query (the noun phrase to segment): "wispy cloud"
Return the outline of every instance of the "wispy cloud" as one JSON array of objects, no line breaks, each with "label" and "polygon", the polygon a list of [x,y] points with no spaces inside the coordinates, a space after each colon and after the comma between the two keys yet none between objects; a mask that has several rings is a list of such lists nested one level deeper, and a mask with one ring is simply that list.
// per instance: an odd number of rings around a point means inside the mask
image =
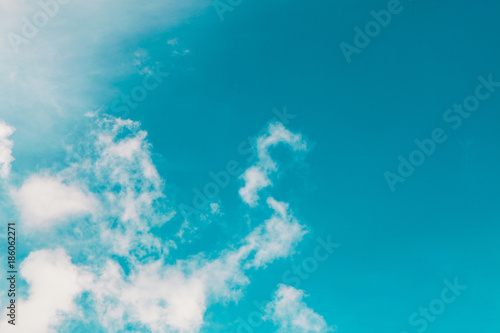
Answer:
[{"label": "wispy cloud", "polygon": [[11,163],[14,159],[12,155],[13,141],[8,138],[13,134],[15,129],[4,122],[0,120],[0,178],[6,178],[9,176],[11,168]]},{"label": "wispy cloud", "polygon": [[267,314],[266,318],[272,321],[278,328],[277,332],[316,333],[325,333],[335,331],[335,329],[329,327],[323,317],[307,306],[303,299],[305,296],[304,291],[296,289],[292,287],[280,284],[276,292],[272,301],[266,305],[265,310]]},{"label": "wispy cloud", "polygon": [[293,253],[293,249],[307,232],[304,226],[299,223],[289,211],[289,205],[283,202],[279,202],[270,197],[267,201],[268,205],[274,210],[273,216],[262,225],[258,227],[247,236],[246,241],[250,246],[256,250],[253,260],[247,263],[248,266],[253,266],[257,267],[264,266],[277,258],[286,257]]},{"label": "wispy cloud", "polygon": [[[211,4],[201,0],[177,1],[173,0],[145,2],[137,0],[129,1],[61,1],[57,0],[27,1],[3,0],[1,4],[0,17],[0,74],[3,79],[0,85],[0,98],[3,102],[0,108],[0,117],[20,130],[16,144],[22,152],[49,152],[60,148],[59,138],[69,126],[87,112],[108,103],[120,94],[113,84],[136,72],[136,57],[127,51],[148,34],[155,33],[159,34],[182,21]],[[60,7],[44,26],[37,26],[35,17],[40,13],[48,15],[39,3],[49,3]],[[15,34],[29,41],[18,46],[17,53],[8,38],[8,34]],[[33,24],[38,33],[25,37],[28,24]],[[40,142],[35,150],[31,142]]]},{"label": "wispy cloud", "polygon": [[300,134],[294,134],[284,127],[283,124],[276,122],[269,125],[267,132],[262,136],[258,138],[255,147],[258,159],[256,163],[245,171],[241,177],[245,183],[243,187],[239,191],[240,195],[244,202],[251,206],[255,206],[259,198],[259,191],[271,185],[270,173],[277,171],[278,167],[276,162],[270,157],[270,148],[274,147],[280,144],[285,144],[289,146],[295,151],[307,151],[307,144]]},{"label": "wispy cloud", "polygon": [[75,145],[84,140],[85,144],[80,147],[81,152],[75,154],[69,165],[57,172],[58,177],[80,183],[87,188],[99,202],[102,208],[94,216],[94,222],[98,224],[103,241],[110,246],[113,253],[135,260],[146,255],[167,253],[170,243],[151,234],[151,228],[160,226],[172,218],[175,212],[167,207],[168,199],[164,193],[164,184],[152,160],[151,146],[147,139],[147,133],[141,129],[138,122],[111,117],[96,115],[88,119],[95,124],[84,138],[74,138],[75,142],[67,144],[68,155],[76,151]]}]

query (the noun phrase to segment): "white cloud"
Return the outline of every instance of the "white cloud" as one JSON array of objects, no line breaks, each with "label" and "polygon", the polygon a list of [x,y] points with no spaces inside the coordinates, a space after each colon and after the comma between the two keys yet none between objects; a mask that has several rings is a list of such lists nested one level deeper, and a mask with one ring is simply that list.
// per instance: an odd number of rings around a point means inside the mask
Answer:
[{"label": "white cloud", "polygon": [[[115,83],[137,73],[134,54],[130,51],[147,33],[159,36],[169,28],[176,25],[210,5],[208,1],[198,0],[131,1],[109,0],[68,1],[56,0],[29,1],[1,0],[0,7],[0,74],[4,83],[0,92],[2,103],[0,117],[17,128],[19,132],[15,149],[24,154],[54,152],[61,148],[59,139],[82,115],[103,105],[107,105],[120,94]],[[39,3],[55,3],[59,9],[44,26],[35,27],[36,31],[28,39],[24,33],[26,22],[33,22],[33,14],[44,13]],[[21,37],[25,42],[13,46],[8,37],[10,33]],[[147,73],[150,69],[139,69]]]},{"label": "white cloud", "polygon": [[218,203],[212,203],[210,204],[211,212],[214,215],[221,215],[220,204]]},{"label": "white cloud", "polygon": [[8,138],[14,133],[15,129],[4,122],[0,120],[0,178],[6,178],[9,176],[11,168],[11,163],[14,159],[12,156],[13,141]]},{"label": "white cloud", "polygon": [[259,166],[252,166],[243,173],[242,178],[245,182],[245,186],[239,190],[240,195],[245,202],[254,207],[259,198],[258,193],[259,190],[271,185],[271,182],[265,170],[264,170]]},{"label": "white cloud", "polygon": [[215,303],[236,301],[243,296],[243,290],[250,282],[245,273],[251,269],[263,267],[276,259],[288,256],[293,252],[295,246],[305,233],[304,229],[290,213],[287,204],[278,202],[270,198],[267,203],[274,211],[273,216],[262,225],[254,229],[242,242],[240,247],[222,252],[214,259],[209,260],[200,255],[178,261],[172,265],[166,265],[163,259],[146,264],[135,263],[132,274],[126,278],[117,263],[109,261],[94,289],[98,311],[103,313],[101,320],[108,330],[117,331],[129,323],[141,322],[154,332],[178,332],[185,333],[198,332],[205,323],[204,318],[207,308]]},{"label": "white cloud", "polygon": [[125,321],[124,317],[126,309],[119,299],[121,292],[125,287],[125,282],[123,279],[123,272],[119,264],[111,260],[108,260],[101,270],[101,274],[92,287],[92,291],[96,302],[96,309],[99,310],[99,317],[103,326],[112,332],[118,332],[123,326]]},{"label": "white cloud", "polygon": [[[82,156],[76,155],[68,167],[31,176],[11,192],[24,224],[34,227],[47,227],[70,220],[80,219],[90,214],[101,238],[93,241],[97,245],[95,266],[107,261],[93,289],[103,315],[102,322],[113,332],[125,322],[138,321],[158,332],[166,331],[193,332],[203,327],[205,310],[213,303],[235,300],[242,296],[242,289],[250,282],[245,275],[246,270],[264,266],[275,259],[288,256],[305,231],[289,212],[287,205],[270,199],[268,203],[275,212],[272,217],[242,240],[243,245],[235,250],[226,250],[213,260],[207,260],[196,257],[167,266],[164,260],[170,244],[150,231],[169,220],[173,213],[166,207],[162,181],[152,161],[150,146],[138,123],[127,120],[106,118],[96,120],[97,127],[81,138],[85,149]],[[17,128],[16,156],[28,155],[35,152],[47,155],[45,151],[59,148],[61,132],[68,130],[68,125],[85,114],[93,116],[87,112],[107,103],[119,94],[113,86],[114,82],[136,72],[137,60],[141,66],[146,53],[126,54],[126,50],[146,33],[158,34],[211,3],[203,0],[130,1],[110,0],[73,1],[60,6],[59,13],[26,44],[19,45],[19,53],[15,54],[6,36],[10,31],[21,35],[23,16],[29,19],[40,9],[37,1],[2,0],[0,4],[0,49],[0,75],[6,79],[0,93],[3,105],[0,115]],[[44,250],[31,253],[23,263],[21,274],[30,285],[30,297],[20,303],[23,313],[23,332],[51,332],[66,317],[76,313],[75,299],[90,284],[91,276],[73,264],[63,250]],[[273,124],[257,142],[259,161],[242,176],[246,183],[240,193],[245,202],[253,206],[257,204],[260,190],[271,185],[270,174],[278,169],[269,155],[269,149],[283,142],[296,150],[306,150],[301,137],[288,131],[280,124]],[[0,175],[9,175],[12,146],[7,134],[0,144]],[[133,273],[131,277],[125,276],[117,263],[105,259],[112,254],[121,255],[127,259]],[[80,232],[75,247],[89,240],[86,232]],[[159,253],[161,258],[142,260],[144,256]],[[75,146],[68,145],[68,153],[75,154]],[[176,39],[166,42],[173,47],[178,43]],[[139,70],[144,74],[150,70],[142,65]],[[185,54],[190,51],[183,48],[175,53]],[[0,123],[0,132],[7,127]]]},{"label": "white cloud", "polygon": [[167,41],[167,44],[170,45],[177,45],[178,43],[178,38],[176,37],[177,38],[173,38]]},{"label": "white cloud", "polygon": [[[307,231],[297,220],[290,211],[288,204],[269,198],[266,205],[273,210],[272,216],[242,239],[239,247],[223,251],[211,260],[205,259],[200,255],[168,265],[163,258],[145,263],[141,261],[132,261],[132,273],[127,278],[117,264],[109,261],[95,289],[96,302],[104,316],[100,320],[110,331],[116,331],[128,324],[139,322],[155,332],[198,332],[205,323],[204,318],[207,308],[215,303],[235,301],[243,296],[243,290],[250,282],[246,276],[248,270],[264,267],[275,260],[289,256]],[[134,179],[138,175],[143,180],[139,160],[145,160],[151,163],[145,133],[138,130],[138,124],[134,122],[108,119],[106,127],[113,130],[98,133],[99,156],[95,164],[101,174],[100,183],[120,184],[124,194],[107,193],[118,202],[125,200],[128,207],[134,207],[133,201],[127,201],[130,196],[137,199],[139,193],[149,193],[151,187],[160,190],[160,179],[155,177],[147,187],[138,189]],[[129,214],[131,218],[125,218],[122,214],[122,220],[131,222],[124,225],[127,232],[123,234],[111,229],[107,230],[107,239],[122,249],[122,256],[129,247],[138,247],[134,244],[152,243],[156,238],[145,241],[148,233],[138,234],[134,231],[144,222],[139,218],[142,214]],[[219,204],[212,204],[211,209],[216,213],[220,208]],[[126,136],[120,135],[124,130],[133,131]],[[151,208],[151,201],[144,205],[144,209]],[[76,163],[75,167],[81,165],[87,163]]]},{"label": "white cloud", "polygon": [[27,179],[19,189],[13,189],[11,195],[19,210],[24,224],[29,227],[40,228],[48,228],[71,217],[78,217],[93,213],[96,209],[98,204],[91,194],[86,193],[76,185],[69,185],[54,177],[34,175]]},{"label": "white cloud", "polygon": [[324,318],[315,312],[303,301],[304,295],[304,291],[296,289],[292,287],[281,284],[276,292],[272,301],[266,305],[265,310],[267,314],[265,318],[271,320],[278,328],[278,332],[287,333],[287,332],[302,333],[323,333],[332,332],[335,330],[328,326]]},{"label": "white cloud", "polygon": [[152,161],[151,146],[147,140],[147,133],[140,130],[140,123],[111,117],[96,118],[96,128],[85,138],[89,143],[85,150],[85,156],[78,156],[73,164],[61,172],[69,179],[85,179],[89,182],[87,186],[95,193],[104,208],[100,212],[101,219],[115,222],[113,227],[109,222],[101,224],[103,238],[110,242],[118,255],[130,256],[142,256],[148,254],[168,251],[168,245],[150,233],[150,229],[155,226],[160,226],[173,217],[174,212],[165,205],[167,200],[163,192],[164,183]]},{"label": "white cloud", "polygon": [[[66,219],[79,222],[71,233],[75,238],[64,242],[71,254],[90,244],[94,252],[82,262],[98,273],[91,290],[101,324],[109,331],[118,331],[128,324],[140,324],[154,332],[198,332],[204,327],[206,310],[214,304],[237,301],[250,281],[246,275],[250,270],[262,268],[276,260],[291,255],[307,230],[293,215],[287,204],[268,197],[266,209],[271,208],[271,216],[233,246],[207,257],[202,254],[174,261],[168,256],[170,247],[176,246],[166,238],[152,232],[152,228],[169,220],[173,214],[163,193],[164,184],[152,160],[151,146],[147,140],[147,132],[141,131],[139,122],[89,114],[88,120],[94,123],[84,136],[76,135],[73,141],[65,142],[68,153],[67,165],[32,176],[11,193],[26,223],[45,225]],[[119,264],[110,258],[120,255],[131,273],[125,274]],[[75,313],[67,301],[61,309],[69,316]],[[220,212],[219,202],[210,206],[214,214]],[[92,214],[90,220],[81,219],[86,214]],[[90,234],[84,230],[89,227],[96,231]],[[41,287],[42,281],[35,284]]]},{"label": "white cloud", "polygon": [[239,296],[239,286],[248,284],[248,280],[243,274],[240,268],[239,259],[233,253],[212,261],[207,261],[197,257],[184,261],[180,261],[175,265],[165,265],[163,261],[157,261],[150,264],[138,266],[135,273],[128,277],[126,283],[123,273],[117,264],[110,261],[94,288],[94,292],[98,306],[98,311],[103,313],[101,320],[107,329],[111,331],[120,330],[127,323],[139,322],[148,327],[153,332],[198,332],[204,323],[204,315],[208,306],[218,300],[227,300]]},{"label": "white cloud", "polygon": [[[5,332],[41,333],[56,332],[56,327],[68,316],[74,315],[77,311],[75,300],[83,291],[90,288],[93,278],[91,274],[71,263],[71,258],[61,249],[56,250],[40,250],[32,253],[22,262],[20,274],[29,283],[29,296],[26,300],[18,298],[18,318],[15,326],[8,325],[6,320],[0,321],[0,331]],[[4,314],[2,318],[8,318]]]},{"label": "white cloud", "polygon": [[197,276],[187,276],[180,270],[174,268],[170,269],[162,269],[158,262],[142,267],[138,274],[131,278],[132,283],[130,287],[123,290],[120,298],[124,303],[133,308],[132,314],[134,319],[149,326],[153,332],[165,332],[173,329],[183,332],[193,332],[199,330],[203,322],[203,315],[207,307],[206,294],[206,284]]},{"label": "white cloud", "polygon": [[246,238],[246,242],[256,251],[252,260],[246,266],[262,267],[278,258],[286,257],[293,253],[295,246],[300,242],[307,231],[292,215],[288,213],[289,208],[287,203],[278,202],[272,198],[268,198],[267,203],[274,211],[273,216],[262,225],[253,230]]},{"label": "white cloud", "polygon": [[[68,217],[80,225],[90,227],[97,233],[91,240],[104,253],[112,253],[123,256],[132,261],[148,256],[157,256],[168,252],[173,243],[155,236],[151,232],[151,228],[160,226],[172,218],[175,212],[167,206],[168,201],[163,192],[163,182],[152,160],[151,146],[147,140],[147,132],[141,131],[139,122],[94,114],[89,114],[85,130],[78,131],[64,140],[67,153],[65,164],[48,170],[44,170],[26,181],[20,189],[12,193],[14,200],[25,214],[23,220],[29,220],[30,216],[42,216],[43,221],[62,215],[68,215],[71,207],[75,213]],[[49,186],[56,187],[58,196],[43,197]],[[69,189],[76,193],[75,184],[86,190],[76,195],[68,195]],[[55,199],[59,201],[55,207],[47,211],[44,207]],[[92,214],[92,218],[87,221],[81,219],[84,212]],[[62,184],[57,186],[56,179]]]},{"label": "white cloud", "polygon": [[271,123],[266,133],[257,139],[256,148],[258,159],[256,163],[245,171],[241,177],[245,183],[243,187],[239,190],[240,195],[244,202],[253,207],[256,206],[259,199],[259,191],[271,185],[270,173],[278,171],[277,163],[270,157],[269,149],[282,143],[288,145],[295,151],[303,151],[307,150],[307,144],[300,134],[295,134],[286,129],[281,123]]},{"label": "white cloud", "polygon": [[[175,246],[173,241],[153,235],[151,231],[152,227],[159,227],[175,215],[175,211],[169,208],[167,199],[163,192],[163,182],[152,160],[151,146],[147,140],[147,133],[140,130],[140,123],[112,117],[91,114],[84,119],[87,123],[83,132],[76,130],[72,137],[64,140],[67,153],[65,164],[60,164],[32,175],[17,187],[13,187],[10,192],[12,200],[20,214],[21,222],[32,230],[44,229],[49,232],[51,226],[60,226],[56,231],[65,235],[62,244],[72,250],[84,246],[89,252],[92,247],[98,247],[100,255],[113,253],[125,257],[130,261],[141,260],[149,256],[157,258],[168,252],[170,247]],[[41,246],[45,244],[41,238],[35,241]],[[101,263],[106,259],[100,258]]]}]

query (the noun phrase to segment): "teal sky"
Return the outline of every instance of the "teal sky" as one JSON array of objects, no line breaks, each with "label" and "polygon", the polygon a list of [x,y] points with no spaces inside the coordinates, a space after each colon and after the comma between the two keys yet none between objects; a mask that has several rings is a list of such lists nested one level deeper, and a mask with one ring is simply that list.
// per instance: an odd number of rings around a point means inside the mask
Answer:
[{"label": "teal sky", "polygon": [[[442,3],[401,0],[398,11],[365,48],[355,44],[356,31],[375,19],[369,12],[386,10],[393,1],[237,1],[220,17],[210,1],[155,1],[146,6],[137,1],[96,5],[98,1],[68,3],[16,54],[8,33],[22,34],[21,16],[31,17],[37,8],[34,0],[20,6],[9,0],[2,10],[2,49],[0,71],[5,79],[0,93],[0,154],[2,223],[17,220],[19,244],[17,261],[28,267],[19,274],[19,324],[38,308],[35,270],[50,267],[46,276],[60,268],[70,281],[75,273],[75,287],[58,296],[73,306],[50,305],[44,316],[55,319],[48,325],[38,316],[40,332],[378,332],[499,332],[500,291],[499,210],[500,122],[500,4],[494,1]],[[426,142],[438,128],[447,139],[435,147],[403,182],[389,183],[387,172],[399,178],[399,156],[409,161],[417,140]],[[332,253],[303,276],[289,272],[313,259],[321,238],[337,244]],[[257,201],[241,193],[252,184],[249,172],[255,166],[270,182],[257,190]],[[458,127],[453,105],[480,100],[475,112],[464,112]],[[144,81],[153,86],[142,100],[128,103],[122,98],[144,89]],[[254,303],[266,304],[256,326],[248,323],[258,310]],[[347,43],[358,49],[347,61],[340,43]],[[228,164],[234,172],[219,185],[212,175],[229,175]],[[157,283],[158,296],[140,283]],[[206,197],[206,205],[197,206],[198,190]],[[278,141],[263,148],[258,143],[274,137]],[[105,294],[113,285],[125,296]],[[0,292],[0,305],[8,304],[7,293]],[[111,261],[120,269],[106,275]],[[452,293],[454,281],[466,289]],[[216,189],[215,195],[204,194],[208,185]],[[272,220],[284,228],[271,231]],[[121,270],[120,279],[105,279]],[[0,329],[10,332],[4,317]],[[27,326],[11,332],[32,332]],[[429,318],[419,311],[431,307]],[[442,294],[455,297],[448,304]],[[110,308],[125,309],[114,315]],[[241,255],[236,264],[229,259]]]}]

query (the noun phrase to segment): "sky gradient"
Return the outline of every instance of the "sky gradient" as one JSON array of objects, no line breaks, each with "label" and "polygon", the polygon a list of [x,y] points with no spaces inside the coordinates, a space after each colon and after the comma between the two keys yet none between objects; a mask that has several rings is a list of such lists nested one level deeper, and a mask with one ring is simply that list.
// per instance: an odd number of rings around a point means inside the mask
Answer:
[{"label": "sky gradient", "polygon": [[0,3],[0,172],[1,260],[0,304],[4,310],[9,301],[7,275],[7,222],[16,221],[17,249],[17,327],[12,327],[3,314],[0,332],[238,332],[395,332],[499,332],[500,301],[499,200],[500,122],[500,4],[496,1],[441,3],[421,1],[254,1],[224,0],[148,1],[47,0],[22,2],[7,0]]}]

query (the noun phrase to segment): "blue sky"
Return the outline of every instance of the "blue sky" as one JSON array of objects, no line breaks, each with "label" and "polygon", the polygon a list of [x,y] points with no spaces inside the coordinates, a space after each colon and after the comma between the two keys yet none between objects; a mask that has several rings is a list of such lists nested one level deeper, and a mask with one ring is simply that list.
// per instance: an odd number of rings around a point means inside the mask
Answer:
[{"label": "blue sky", "polygon": [[[35,1],[6,1],[0,4],[0,71],[3,77],[0,92],[0,179],[2,228],[16,220],[18,250],[18,324],[15,328],[2,318],[0,331],[11,332],[498,332],[500,324],[496,317],[500,309],[498,226],[500,136],[495,125],[500,119],[499,4],[493,1],[444,3],[417,1],[201,1],[95,1],[44,1],[47,23],[36,23],[44,9]],[[9,302],[7,281],[2,278],[0,296],[2,308]],[[1,261],[6,263],[6,245],[2,245]]]}]

